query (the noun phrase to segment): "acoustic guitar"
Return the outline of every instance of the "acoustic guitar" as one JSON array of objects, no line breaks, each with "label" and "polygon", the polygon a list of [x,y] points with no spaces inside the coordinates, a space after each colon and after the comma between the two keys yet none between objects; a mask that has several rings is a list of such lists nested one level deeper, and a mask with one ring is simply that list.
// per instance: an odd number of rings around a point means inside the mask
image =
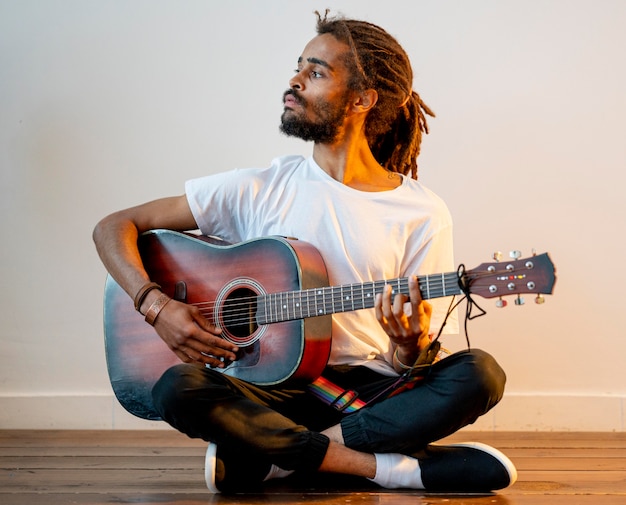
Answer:
[{"label": "acoustic guitar", "polygon": [[[373,308],[376,294],[389,284],[394,292],[408,294],[408,277],[329,287],[326,267],[317,249],[304,241],[276,236],[257,239],[231,245],[207,237],[165,230],[153,230],[140,236],[138,243],[141,256],[150,279],[162,286],[162,291],[177,300],[198,306],[204,315],[223,330],[222,336],[239,346],[238,359],[218,371],[261,385],[271,385],[289,381],[311,382],[321,374],[327,362],[331,344],[331,314]],[[141,418],[154,420],[161,419],[152,404],[151,389],[163,372],[180,361],[134,308],[132,300],[109,275],[106,280],[104,300],[104,328],[107,365],[110,379],[116,397],[127,411]],[[522,259],[481,264],[476,269],[418,276],[419,287],[424,299],[469,294],[490,298],[526,293],[551,294],[555,280],[555,270],[548,253]]]}]

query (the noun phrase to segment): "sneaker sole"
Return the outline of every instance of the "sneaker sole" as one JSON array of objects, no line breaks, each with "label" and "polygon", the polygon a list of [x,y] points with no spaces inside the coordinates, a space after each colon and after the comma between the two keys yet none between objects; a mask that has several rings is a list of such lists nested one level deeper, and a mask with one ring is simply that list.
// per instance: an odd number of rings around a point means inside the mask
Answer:
[{"label": "sneaker sole", "polygon": [[216,494],[221,492],[216,486],[215,481],[216,474],[217,446],[213,443],[209,443],[206,453],[205,458],[205,480],[207,488],[210,492]]}]

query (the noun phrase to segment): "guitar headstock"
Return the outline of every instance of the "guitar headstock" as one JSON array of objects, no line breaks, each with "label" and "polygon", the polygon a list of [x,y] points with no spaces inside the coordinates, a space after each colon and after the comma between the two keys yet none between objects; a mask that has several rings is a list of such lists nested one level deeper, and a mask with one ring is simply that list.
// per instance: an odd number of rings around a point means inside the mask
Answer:
[{"label": "guitar headstock", "polygon": [[484,263],[471,270],[466,270],[464,276],[470,292],[485,298],[498,298],[497,306],[502,307],[507,304],[501,297],[512,295],[517,295],[515,302],[519,305],[524,303],[521,294],[536,294],[535,303],[543,303],[543,294],[551,294],[556,280],[555,267],[547,253],[531,256],[520,260],[521,255],[518,251],[511,253],[512,260],[508,261],[497,261],[489,263]]}]

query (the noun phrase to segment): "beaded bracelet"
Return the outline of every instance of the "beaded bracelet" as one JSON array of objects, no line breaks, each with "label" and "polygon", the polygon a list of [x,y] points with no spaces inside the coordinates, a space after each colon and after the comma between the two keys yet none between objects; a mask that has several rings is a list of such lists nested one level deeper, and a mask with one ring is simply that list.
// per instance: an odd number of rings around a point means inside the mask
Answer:
[{"label": "beaded bracelet", "polygon": [[134,298],[134,303],[135,309],[139,312],[142,304],[149,292],[155,289],[161,289],[160,285],[154,282],[148,282],[140,288]]},{"label": "beaded bracelet", "polygon": [[145,317],[145,321],[149,324],[154,326],[156,320],[160,312],[171,299],[168,295],[162,293],[151,305],[146,313]]}]

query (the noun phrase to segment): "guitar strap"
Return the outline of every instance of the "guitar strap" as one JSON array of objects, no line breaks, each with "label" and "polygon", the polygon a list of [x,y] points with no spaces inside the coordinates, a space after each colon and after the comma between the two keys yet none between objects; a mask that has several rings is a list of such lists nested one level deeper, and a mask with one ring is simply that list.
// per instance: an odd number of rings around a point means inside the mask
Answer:
[{"label": "guitar strap", "polygon": [[321,376],[308,386],[308,390],[311,394],[338,411],[344,414],[350,414],[379,400],[391,397],[415,386],[426,377],[432,364],[440,360],[443,353],[449,353],[444,349],[440,349],[440,343],[435,339],[420,355],[413,366],[409,368],[393,382],[367,401],[360,399],[357,391],[350,389],[344,389],[326,378]]},{"label": "guitar strap", "polygon": [[358,398],[358,393],[353,390],[347,390],[340,387],[322,376],[321,376],[312,383],[308,385],[308,391],[323,402],[329,405],[339,411],[345,414],[349,414],[354,412],[367,405],[364,401]]}]

